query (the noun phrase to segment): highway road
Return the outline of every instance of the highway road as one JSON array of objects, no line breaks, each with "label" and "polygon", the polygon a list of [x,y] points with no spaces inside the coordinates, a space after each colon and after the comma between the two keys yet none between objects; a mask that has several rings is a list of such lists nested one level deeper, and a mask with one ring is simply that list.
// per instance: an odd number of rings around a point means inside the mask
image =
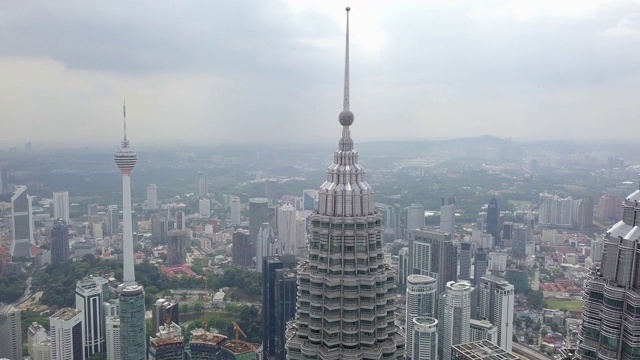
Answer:
[{"label": "highway road", "polygon": [[12,304],[13,306],[17,307],[29,299],[32,295],[31,289],[32,277],[30,277],[26,280],[27,286],[24,293],[22,297]]},{"label": "highway road", "polygon": [[526,346],[518,343],[512,342],[512,352],[526,359],[533,360],[550,360],[551,358],[545,355]]}]

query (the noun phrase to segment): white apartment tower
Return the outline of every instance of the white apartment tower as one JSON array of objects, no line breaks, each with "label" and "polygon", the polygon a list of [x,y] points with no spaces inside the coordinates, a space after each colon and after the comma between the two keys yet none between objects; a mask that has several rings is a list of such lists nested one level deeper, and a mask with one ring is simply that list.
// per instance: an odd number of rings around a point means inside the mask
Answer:
[{"label": "white apartment tower", "polygon": [[148,209],[154,210],[158,208],[157,188],[156,184],[150,184],[147,188],[147,205]]},{"label": "white apartment tower", "polygon": [[443,295],[444,299],[444,315],[442,327],[443,355],[443,360],[451,360],[451,346],[454,345],[466,343],[470,341],[470,313],[472,293],[473,288],[468,281],[462,280],[457,282],[451,281],[446,284],[446,291]]},{"label": "white apartment tower", "polygon": [[122,360],[122,350],[120,328],[120,319],[114,316],[110,316],[106,318],[106,350],[107,360]]},{"label": "white apartment tower", "polygon": [[54,192],[53,195],[54,215],[54,219],[62,219],[69,223],[69,194],[67,190],[63,192]]},{"label": "white apartment tower", "polygon": [[437,280],[431,277],[423,275],[409,275],[406,280],[407,284],[406,293],[406,315],[405,328],[406,339],[407,359],[423,359],[419,357],[413,357],[413,337],[415,324],[413,320],[419,317],[436,317],[437,289]]},{"label": "white apartment tower", "polygon": [[12,213],[12,230],[11,257],[31,257],[31,245],[35,245],[33,232],[32,199],[27,193],[27,187],[23,185],[16,187],[15,192],[11,199]]},{"label": "white apartment tower", "polygon": [[69,308],[63,308],[50,317],[51,354],[51,359],[82,360],[86,358],[85,354],[84,327],[83,314],[81,310]]},{"label": "white apartment tower", "polygon": [[289,203],[286,203],[278,209],[277,215],[277,219],[278,241],[281,252],[280,254],[291,254],[295,255],[298,246],[297,241],[297,215],[295,207]]},{"label": "white apartment tower", "polygon": [[[432,360],[438,360],[438,320],[432,317],[418,317],[411,319],[413,331],[407,337],[407,359]],[[409,340],[411,339],[412,348],[408,348]]]},{"label": "white apartment tower", "polygon": [[510,352],[512,349],[512,344],[514,308],[514,303],[515,295],[514,286],[505,280],[499,277],[490,275],[484,275],[478,285],[478,318],[488,321],[497,327],[498,331],[498,341],[496,345],[505,350]]},{"label": "white apartment tower", "polygon": [[232,225],[236,225],[240,223],[241,213],[241,208],[240,210],[241,205],[240,200],[238,197],[231,197],[230,200],[230,222]]},{"label": "white apartment tower", "polygon": [[0,305],[0,358],[5,358],[11,360],[22,360],[22,344],[21,311],[12,305]]},{"label": "white apartment tower", "polygon": [[405,355],[404,338],[395,322],[395,274],[390,265],[385,263],[382,242],[382,215],[374,210],[373,191],[364,178],[364,169],[360,166],[350,131],[354,116],[349,107],[349,34],[348,12],[351,8],[347,8],[347,30],[343,111],[339,114],[339,121],[342,126],[342,136],[332,164],[328,167],[326,180],[319,188],[317,208],[310,216],[309,253],[308,260],[301,262],[298,268],[298,293],[295,319],[290,322],[286,332],[287,359],[347,360],[364,359],[403,359]]}]

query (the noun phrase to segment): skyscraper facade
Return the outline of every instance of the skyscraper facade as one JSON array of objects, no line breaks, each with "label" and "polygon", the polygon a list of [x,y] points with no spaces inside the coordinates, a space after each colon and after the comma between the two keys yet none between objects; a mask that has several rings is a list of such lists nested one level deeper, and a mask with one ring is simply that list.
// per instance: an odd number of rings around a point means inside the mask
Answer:
[{"label": "skyscraper facade", "polygon": [[119,234],[119,224],[120,214],[117,205],[109,205],[106,214],[106,235],[110,237],[114,237],[114,236]]},{"label": "skyscraper facade", "polygon": [[264,259],[274,255],[278,255],[277,249],[276,238],[273,229],[269,223],[263,223],[260,228],[258,236],[258,239],[256,255],[256,269],[258,272],[262,272],[263,268],[261,265]]},{"label": "skyscraper facade", "polygon": [[186,263],[186,248],[188,240],[188,231],[184,230],[170,230],[167,235],[167,265],[172,266],[180,265]]},{"label": "skyscraper facade", "polygon": [[459,244],[458,261],[459,259],[458,279],[465,280],[471,280],[471,266],[472,254],[471,243],[464,242]]},{"label": "skyscraper facade", "polygon": [[463,344],[469,342],[470,338],[470,321],[471,293],[473,289],[469,282],[464,280],[456,282],[452,280],[446,284],[446,291],[443,296],[444,298],[444,314],[442,327],[443,357],[444,360],[451,360],[451,349],[452,345]]},{"label": "skyscraper facade", "polygon": [[474,262],[474,280],[473,284],[476,285],[481,281],[481,278],[487,274],[488,264],[488,256],[485,249],[481,248],[476,251]]},{"label": "skyscraper facade", "polygon": [[232,225],[236,225],[240,223],[241,215],[241,211],[240,207],[241,207],[240,199],[237,197],[231,197],[230,202],[230,222]]},{"label": "skyscraper facade", "polygon": [[407,218],[406,223],[406,228],[407,232],[418,229],[418,230],[423,228],[425,224],[425,214],[424,207],[420,204],[412,204],[406,208],[406,214]]},{"label": "skyscraper facade", "polygon": [[12,305],[0,305],[0,358],[5,358],[11,360],[22,360],[22,345],[23,341],[22,337],[21,316],[21,311]]},{"label": "skyscraper facade", "polygon": [[487,211],[486,226],[487,232],[491,234],[494,238],[494,244],[498,247],[502,247],[502,244],[500,230],[500,212],[497,199],[492,197],[488,205]]},{"label": "skyscraper facade", "polygon": [[125,116],[124,129],[124,136],[121,149],[114,156],[116,164],[122,174],[123,190],[123,285],[119,293],[120,327],[122,360],[144,360],[146,356],[145,298],[144,289],[135,282],[133,237],[132,208],[130,175],[137,161],[137,154],[130,148],[126,133],[126,109],[122,108]]},{"label": "skyscraper facade", "polygon": [[56,312],[50,319],[51,353],[51,359],[85,360],[85,335],[83,314],[81,310],[69,308],[63,308]]},{"label": "skyscraper facade", "polygon": [[210,199],[200,199],[199,202],[199,214],[203,217],[208,218],[210,217],[211,209],[211,203]]},{"label": "skyscraper facade", "polygon": [[457,280],[457,249],[453,242],[450,234],[435,230],[412,230],[410,233],[409,248],[410,266],[412,274],[426,275],[437,279],[438,283],[438,294],[442,294],[445,290],[446,283]]},{"label": "skyscraper facade", "polygon": [[[407,359],[434,360],[438,360],[438,320],[432,317],[418,317],[411,319],[413,332],[407,336]],[[410,337],[412,346],[408,347]]]},{"label": "skyscraper facade", "polygon": [[147,208],[151,210],[154,210],[158,208],[157,188],[156,184],[150,184],[147,188]]},{"label": "skyscraper facade", "polygon": [[179,304],[175,302],[164,299],[158,299],[152,307],[152,322],[154,325],[154,332],[159,331],[160,326],[166,324],[167,319],[171,319],[171,322],[178,324],[180,324],[179,313]]},{"label": "skyscraper facade", "polygon": [[69,259],[69,231],[68,226],[64,220],[55,220],[53,227],[51,231],[51,263],[55,264],[63,262]]},{"label": "skyscraper facade", "polygon": [[254,247],[253,254],[256,254],[257,249],[256,249],[258,241],[258,234],[260,230],[260,226],[264,223],[269,222],[269,217],[268,200],[265,198],[251,198],[249,201],[249,227],[250,239],[251,243]]},{"label": "skyscraper facade", "polygon": [[440,219],[440,231],[448,233],[454,236],[455,234],[455,196],[445,196],[441,198]]},{"label": "skyscraper facade", "polygon": [[640,359],[640,258],[638,254],[640,250],[640,190],[636,190],[624,199],[622,206],[622,219],[608,229],[604,236],[604,249],[600,270],[592,271],[590,280],[586,282],[583,292],[582,324],[579,335],[580,342],[576,354],[576,359]]},{"label": "skyscraper facade", "polygon": [[279,247],[281,251],[280,254],[296,254],[298,246],[297,241],[297,215],[296,210],[290,203],[286,203],[278,209],[278,219],[277,223],[278,227],[278,239]]},{"label": "skyscraper facade", "polygon": [[201,171],[197,173],[197,194],[198,198],[204,198],[208,196],[208,180],[207,176],[203,171],[202,173]]},{"label": "skyscraper facade", "polygon": [[106,350],[107,360],[118,360],[122,359],[122,343],[120,331],[120,319],[115,316],[107,316],[106,319]]},{"label": "skyscraper facade", "polygon": [[106,328],[105,322],[104,304],[105,300],[103,294],[104,284],[108,282],[106,279],[99,277],[91,277],[77,282],[76,287],[76,309],[81,311],[83,316],[84,328],[85,355],[89,357],[97,353],[103,353],[107,350],[105,344],[106,338],[105,334]]},{"label": "skyscraper facade", "polygon": [[316,206],[318,194],[318,191],[314,189],[307,189],[303,190],[303,210],[314,210]]},{"label": "skyscraper facade", "polygon": [[250,242],[250,234],[248,230],[242,229],[238,229],[233,233],[232,238],[233,247],[232,250],[232,260],[234,265],[243,268],[249,268],[252,264],[252,250],[253,248]]},{"label": "skyscraper facade", "polygon": [[11,257],[31,257],[31,245],[35,245],[33,232],[32,199],[27,195],[27,186],[17,186],[14,194],[11,199],[12,213],[12,232]]},{"label": "skyscraper facade", "polygon": [[[277,343],[278,335],[284,335],[286,321],[290,320],[295,314],[295,293],[289,293],[288,298],[283,299],[281,294],[280,298],[281,302],[277,301],[277,295],[278,271],[284,269],[294,269],[297,264],[294,255],[283,255],[264,258],[262,262],[263,303],[263,353],[266,359],[276,359],[278,353],[283,355],[283,351],[278,351],[278,347]],[[284,322],[282,321],[286,314],[291,316]],[[283,318],[278,318],[279,313]]]},{"label": "skyscraper facade", "polygon": [[409,257],[409,247],[404,247],[399,250],[398,255],[398,271],[397,282],[402,285],[406,285],[407,278],[410,274]]},{"label": "skyscraper facade", "polygon": [[496,344],[501,348],[508,351],[512,351],[512,346],[514,307],[515,293],[514,286],[502,278],[486,274],[478,285],[478,317],[482,320],[486,320],[497,327],[498,342]]},{"label": "skyscraper facade", "polygon": [[327,180],[321,185],[318,196],[318,208],[310,215],[309,259],[300,264],[298,271],[298,293],[296,317],[287,330],[287,359],[403,359],[405,355],[404,338],[395,322],[395,274],[390,265],[384,264],[381,215],[374,211],[373,191],[364,178],[364,170],[358,163],[358,155],[349,131],[355,117],[349,108],[348,11],[347,7],[347,29],[344,104],[338,120],[343,127],[338,149],[334,154],[334,162],[327,170]]},{"label": "skyscraper facade", "polygon": [[406,300],[406,307],[405,328],[406,339],[407,359],[422,359],[421,357],[413,358],[414,348],[413,342],[414,328],[415,324],[413,320],[419,317],[435,317],[437,312],[437,279],[423,275],[409,275],[407,279]]},{"label": "skyscraper facade", "polygon": [[67,222],[69,221],[69,194],[67,190],[63,192],[53,192],[54,219],[61,219]]}]

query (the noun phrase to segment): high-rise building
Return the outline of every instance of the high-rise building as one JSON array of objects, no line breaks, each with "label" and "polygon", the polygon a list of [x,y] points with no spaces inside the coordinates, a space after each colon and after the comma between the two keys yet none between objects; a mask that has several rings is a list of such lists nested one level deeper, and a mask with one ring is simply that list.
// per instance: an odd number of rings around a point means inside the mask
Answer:
[{"label": "high-rise building", "polygon": [[487,232],[493,236],[495,246],[502,247],[502,244],[500,230],[500,212],[497,199],[493,197],[488,204],[486,222],[486,228]]},{"label": "high-rise building", "polygon": [[190,360],[217,360],[222,352],[222,347],[228,340],[226,336],[219,334],[209,332],[203,329],[196,329],[191,331],[191,338],[189,343],[190,351]]},{"label": "high-rise building", "polygon": [[17,186],[11,199],[12,213],[12,232],[11,257],[31,257],[31,245],[35,245],[33,233],[32,199],[27,193],[27,186]]},{"label": "high-rise building", "polygon": [[451,349],[451,360],[490,360],[494,359],[507,360],[524,360],[525,358],[502,349],[488,340],[483,340],[481,341],[471,342],[454,345]]},{"label": "high-rise building", "polygon": [[462,242],[459,246],[458,261],[459,259],[458,279],[463,280],[472,280],[471,275],[471,268],[472,252],[471,243]]},{"label": "high-rise building", "polygon": [[640,266],[640,230],[640,190],[636,190],[624,199],[622,206],[622,219],[609,228],[604,236],[604,250],[600,268],[592,272],[583,289],[582,325],[579,334],[580,340],[576,354],[576,359],[636,359],[640,357],[640,318],[635,314],[640,312],[640,277],[638,273]]},{"label": "high-rise building", "polygon": [[402,285],[406,285],[407,278],[410,274],[409,247],[404,247],[399,250],[398,255],[398,271],[397,282]]},{"label": "high-rise building", "polygon": [[[438,360],[438,320],[432,317],[417,317],[410,320],[413,324],[411,334],[407,335],[407,359],[434,360]],[[409,339],[411,339],[412,347],[408,347]]]},{"label": "high-rise building", "polygon": [[576,221],[576,211],[577,203],[571,197],[565,198],[558,197],[558,196],[545,193],[540,193],[540,206],[538,212],[538,223],[542,226],[565,227],[570,227],[574,225]]},{"label": "high-rise building", "polygon": [[158,188],[157,188],[156,184],[150,184],[147,188],[147,208],[151,210],[154,210],[158,208],[158,201],[157,192]]},{"label": "high-rise building", "polygon": [[293,269],[282,269],[276,271],[275,293],[276,313],[275,324],[276,322],[276,339],[275,343],[276,355],[276,360],[282,360],[286,359],[286,327],[288,322],[295,318],[297,295],[297,270]]},{"label": "high-rise building", "polygon": [[152,305],[152,322],[154,325],[154,330],[155,332],[159,331],[160,326],[167,323],[167,319],[171,319],[171,322],[178,324],[180,324],[179,313],[179,308],[178,303],[165,299],[159,299]]},{"label": "high-rise building", "polygon": [[106,350],[107,360],[118,360],[122,359],[122,344],[120,330],[120,319],[116,316],[109,316],[105,318],[106,322]]},{"label": "high-rise building", "polygon": [[364,178],[365,171],[358,163],[358,155],[349,131],[355,117],[349,108],[348,33],[348,20],[347,16],[347,33],[344,105],[338,119],[343,128],[338,150],[334,154],[334,162],[327,170],[327,180],[321,185],[318,196],[318,207],[310,216],[309,258],[298,266],[298,293],[296,317],[287,330],[287,359],[313,358],[318,360],[331,359],[401,359],[405,357],[404,339],[396,322],[395,309],[395,274],[390,265],[385,263],[383,252],[381,215],[374,210],[373,191]]},{"label": "high-rise building", "polygon": [[90,277],[77,282],[76,287],[76,309],[82,312],[84,326],[84,332],[85,354],[87,358],[97,353],[104,353],[106,350],[106,336],[105,331],[106,331],[104,307],[104,285],[109,283],[106,279],[99,277]]},{"label": "high-rise building", "polygon": [[[295,308],[296,292],[285,292],[278,294],[276,289],[278,281],[278,271],[284,269],[294,269],[297,263],[294,255],[283,255],[264,258],[262,262],[263,298],[262,304],[263,306],[263,353],[265,359],[270,359],[283,358],[283,356],[276,356],[279,354],[284,355],[283,348],[278,349],[277,340],[279,335],[283,336],[286,329],[286,324],[295,314]],[[281,285],[280,290],[291,290],[291,288],[282,288]],[[287,277],[279,279],[283,281]],[[295,275],[294,280],[293,286],[295,286]],[[281,298],[277,300],[279,294]],[[277,317],[279,313],[282,317]]]},{"label": "high-rise building", "polygon": [[123,188],[123,285],[120,290],[119,299],[121,347],[122,360],[144,360],[146,356],[145,296],[144,288],[135,283],[133,230],[132,217],[131,182],[130,175],[137,161],[137,154],[130,148],[126,133],[126,108],[122,108],[125,117],[124,126],[124,136],[121,149],[114,156],[115,161],[122,174]]},{"label": "high-rise building", "polygon": [[412,204],[406,208],[406,217],[407,215],[406,227],[407,233],[412,230],[421,229],[425,226],[425,214],[424,207],[420,204]]},{"label": "high-rise building", "polygon": [[252,251],[253,247],[251,246],[250,237],[250,231],[243,229],[238,229],[233,233],[232,240],[233,244],[232,251],[232,258],[233,264],[239,267],[244,268],[249,268],[252,264]]},{"label": "high-rise building", "polygon": [[318,191],[314,189],[307,189],[303,190],[303,210],[311,210],[311,211],[316,209],[317,200],[318,196]]},{"label": "high-rise building", "polygon": [[21,311],[12,305],[0,305],[0,358],[5,358],[11,360],[23,360],[22,347],[23,341],[22,337],[21,316]]},{"label": "high-rise building", "polygon": [[169,231],[175,229],[175,220],[161,214],[155,214],[151,215],[151,229],[152,237],[157,244],[167,244],[167,235]]},{"label": "high-rise building", "polygon": [[298,246],[297,241],[297,215],[296,210],[290,203],[286,203],[278,209],[278,239],[279,247],[281,251],[280,254],[296,254]]},{"label": "high-rise building", "polygon": [[457,249],[452,240],[451,234],[442,232],[437,230],[412,230],[410,233],[409,246],[410,266],[412,274],[426,275],[437,279],[438,283],[438,294],[442,294],[445,290],[446,283],[457,280]]},{"label": "high-rise building", "polygon": [[276,203],[276,180],[274,179],[265,179],[264,184],[265,182],[265,197],[268,201],[270,205]]},{"label": "high-rise building", "polygon": [[186,228],[186,215],[184,211],[177,211],[176,210],[174,219],[175,229],[180,230],[185,230]]},{"label": "high-rise building", "polygon": [[444,299],[444,317],[442,320],[442,350],[444,360],[451,360],[451,348],[453,345],[462,344],[469,342],[470,336],[470,317],[471,297],[472,287],[470,282],[462,280],[457,282],[451,281],[446,284],[446,291],[443,295]]},{"label": "high-rise building", "polygon": [[580,200],[579,199],[578,208],[577,221],[577,225],[578,229],[583,230],[588,229],[593,227],[594,207],[594,200],[593,196],[589,196],[585,198]]},{"label": "high-rise building", "polygon": [[6,179],[5,175],[6,171],[5,167],[1,162],[0,164],[0,194],[6,193],[5,192],[5,188],[7,184],[6,183]]},{"label": "high-rise building", "polygon": [[185,358],[184,339],[180,326],[172,322],[160,326],[155,338],[152,337],[149,342],[148,360],[181,360]]},{"label": "high-rise building", "polygon": [[251,244],[254,248],[252,254],[255,255],[257,250],[258,235],[260,228],[263,223],[269,222],[269,217],[268,200],[265,198],[251,198],[249,201],[249,229]]},{"label": "high-rise building", "polygon": [[67,222],[70,220],[69,215],[69,194],[67,190],[63,192],[53,192],[54,219],[61,219]]},{"label": "high-rise building", "polygon": [[256,257],[256,268],[257,272],[262,272],[263,268],[264,267],[260,266],[265,258],[275,255],[278,255],[277,249],[276,238],[273,229],[269,223],[263,223],[260,228],[258,236],[257,244]]},{"label": "high-rise building", "polygon": [[474,280],[473,284],[476,285],[480,282],[481,278],[487,274],[488,264],[488,258],[485,249],[481,248],[477,250],[475,255],[474,268]]},{"label": "high-rise building", "polygon": [[85,360],[85,341],[84,318],[81,310],[69,308],[64,308],[57,311],[50,319],[51,353],[51,359]]},{"label": "high-rise building", "polygon": [[512,231],[513,237],[513,257],[522,259],[526,257],[526,246],[533,241],[533,235],[530,229],[522,225],[513,227]]},{"label": "high-rise building", "polygon": [[488,254],[488,271],[492,274],[496,275],[501,274],[505,271],[507,267],[508,255],[505,251],[495,251]]},{"label": "high-rise building", "polygon": [[69,231],[68,226],[64,220],[55,220],[53,227],[51,231],[51,263],[55,264],[63,262],[69,259]]},{"label": "high-rise building", "polygon": [[207,176],[203,171],[202,173],[201,171],[197,173],[197,194],[198,198],[204,198],[208,196],[208,180]]},{"label": "high-rise building", "polygon": [[[48,338],[48,333],[45,328],[38,323],[34,321],[27,329],[27,345],[29,349],[29,354],[32,358],[37,357],[33,353],[33,345],[47,338]],[[50,351],[50,345],[49,348]],[[50,358],[50,354],[49,355]]]},{"label": "high-rise building", "polygon": [[470,319],[470,341],[472,342],[484,340],[487,340],[497,345],[498,341],[498,328],[490,322],[485,320]]},{"label": "high-rise building", "polygon": [[172,266],[184,264],[186,261],[186,248],[189,236],[188,231],[184,230],[170,230],[167,235],[167,265]]},{"label": "high-rise building", "polygon": [[200,199],[199,202],[199,214],[203,217],[208,218],[210,217],[211,209],[211,200],[209,199]]},{"label": "high-rise building", "polygon": [[109,205],[106,214],[106,234],[109,238],[119,234],[119,227],[120,213],[117,205]]},{"label": "high-rise building", "polygon": [[231,197],[230,202],[230,222],[232,225],[236,225],[240,223],[241,215],[241,206],[240,199],[237,197]]},{"label": "high-rise building", "polygon": [[413,341],[414,328],[415,324],[413,320],[420,317],[437,317],[437,279],[423,275],[409,275],[406,280],[407,284],[406,293],[406,313],[405,328],[406,339],[407,359],[422,359],[422,357],[413,357],[414,350]]},{"label": "high-rise building", "polygon": [[503,242],[511,241],[513,239],[512,232],[513,234],[514,223],[509,221],[505,221],[502,226],[502,238]]},{"label": "high-rise building", "polygon": [[453,236],[455,235],[455,196],[445,196],[441,198],[440,219],[440,231],[444,232],[449,233]]},{"label": "high-rise building", "polygon": [[512,347],[514,307],[515,293],[513,285],[501,278],[486,274],[478,285],[478,318],[481,320],[487,320],[498,328],[498,341],[496,345],[510,352]]}]

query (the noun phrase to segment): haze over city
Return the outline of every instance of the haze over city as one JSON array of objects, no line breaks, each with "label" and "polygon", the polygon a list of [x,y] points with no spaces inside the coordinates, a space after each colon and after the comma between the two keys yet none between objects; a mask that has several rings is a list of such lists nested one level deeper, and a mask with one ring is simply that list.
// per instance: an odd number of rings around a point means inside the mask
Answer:
[{"label": "haze over city", "polygon": [[[4,124],[11,123],[11,131],[0,132],[0,141],[12,146],[32,142],[108,145],[121,134],[121,102],[127,99],[130,135],[139,146],[163,141],[187,144],[310,142],[325,143],[335,140],[342,71],[344,1],[268,1],[184,2],[118,1],[94,3],[72,1],[61,4],[43,1],[7,2],[0,14],[0,78],[0,105]],[[356,115],[354,137],[357,141],[450,138],[491,135],[522,140],[558,139],[628,138],[640,130],[636,91],[640,78],[640,3],[636,1],[417,1],[395,2],[350,0],[354,10],[352,37],[352,108]]]}]

